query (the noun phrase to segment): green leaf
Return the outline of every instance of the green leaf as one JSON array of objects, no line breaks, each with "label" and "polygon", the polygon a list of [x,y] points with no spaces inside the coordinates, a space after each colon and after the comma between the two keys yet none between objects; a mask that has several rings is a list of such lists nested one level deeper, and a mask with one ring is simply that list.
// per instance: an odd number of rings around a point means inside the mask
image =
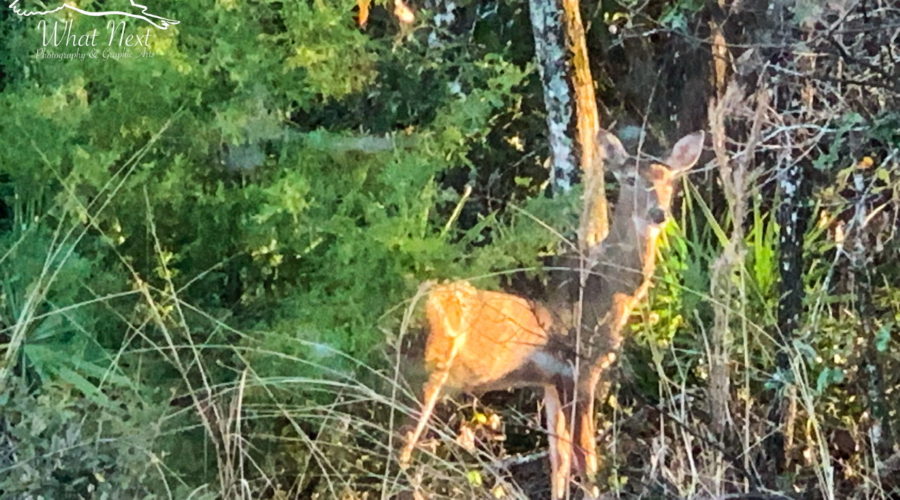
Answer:
[{"label": "green leaf", "polygon": [[468,482],[471,486],[480,487],[483,485],[483,478],[481,473],[477,470],[470,470],[466,472],[466,478]]},{"label": "green leaf", "polygon": [[822,394],[828,386],[843,382],[844,378],[844,370],[837,368],[825,368],[818,374],[816,385],[816,394]]},{"label": "green leaf", "polygon": [[875,339],[875,347],[878,352],[887,352],[892,335],[892,330],[894,325],[891,321],[882,326],[876,334]]}]

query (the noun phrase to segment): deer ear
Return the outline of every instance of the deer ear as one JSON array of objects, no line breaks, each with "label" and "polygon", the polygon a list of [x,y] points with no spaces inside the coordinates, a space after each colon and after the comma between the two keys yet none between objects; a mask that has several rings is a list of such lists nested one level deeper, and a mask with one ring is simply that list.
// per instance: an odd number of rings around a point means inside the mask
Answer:
[{"label": "deer ear", "polygon": [[702,152],[705,135],[703,131],[697,131],[682,138],[676,143],[665,163],[675,172],[682,172],[686,171],[695,165],[699,157]]},{"label": "deer ear", "polygon": [[598,141],[604,160],[604,168],[615,173],[620,170],[625,164],[628,158],[628,154],[621,142],[615,135],[605,129],[601,129],[598,134]]}]

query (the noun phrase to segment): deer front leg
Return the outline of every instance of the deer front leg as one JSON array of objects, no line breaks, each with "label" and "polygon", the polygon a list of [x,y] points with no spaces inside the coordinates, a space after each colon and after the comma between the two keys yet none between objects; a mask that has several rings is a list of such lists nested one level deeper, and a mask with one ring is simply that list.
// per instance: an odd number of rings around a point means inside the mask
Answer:
[{"label": "deer front leg", "polygon": [[441,391],[446,383],[449,375],[449,370],[445,369],[434,372],[431,374],[424,388],[422,412],[420,416],[414,431],[407,436],[406,442],[399,456],[399,462],[400,466],[405,468],[409,465],[414,448],[421,436],[432,414],[440,395]]},{"label": "deer front leg", "polygon": [[568,422],[558,389],[554,386],[549,385],[545,387],[544,400],[544,405],[548,435],[549,454],[551,465],[551,498],[555,500],[565,498],[567,493],[571,471],[572,437],[568,427]]},{"label": "deer front leg", "polygon": [[594,413],[594,399],[591,394],[591,397],[579,400],[576,418],[576,438],[578,445],[578,449],[576,455],[578,462],[578,469],[583,474],[585,481],[591,484],[595,481],[598,469],[598,462],[596,448]]},{"label": "deer front leg", "polygon": [[595,498],[599,496],[599,488],[597,483],[599,468],[599,461],[596,442],[595,401],[598,396],[602,402],[607,398],[611,384],[610,371],[617,358],[616,352],[608,352],[604,355],[599,357],[596,364],[580,380],[576,390],[576,407],[574,437],[577,441],[578,446],[575,451],[576,465],[585,483],[585,490],[586,498]]},{"label": "deer front leg", "polygon": [[599,489],[596,482],[598,473],[598,462],[596,444],[596,433],[593,383],[587,383],[577,396],[574,434],[577,444],[575,455],[576,466],[585,484],[584,486],[585,498],[595,498],[599,496]]}]

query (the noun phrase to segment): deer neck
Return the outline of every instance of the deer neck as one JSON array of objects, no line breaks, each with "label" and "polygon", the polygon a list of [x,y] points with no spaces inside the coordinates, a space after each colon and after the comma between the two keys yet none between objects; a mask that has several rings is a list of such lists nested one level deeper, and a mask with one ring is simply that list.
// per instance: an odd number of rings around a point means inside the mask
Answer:
[{"label": "deer neck", "polygon": [[[623,186],[615,208],[615,212],[608,236],[590,256],[591,271],[584,283],[584,295],[582,317],[582,328],[598,333],[609,330],[610,335],[602,335],[593,341],[610,344],[606,350],[616,350],[621,340],[617,333],[627,320],[633,308],[644,297],[655,268],[656,249],[661,227],[661,218],[669,206],[659,206],[653,190],[639,181],[636,186]],[[656,214],[657,220],[650,220],[647,212]],[[659,212],[652,212],[653,207]]]},{"label": "deer neck", "polygon": [[654,268],[656,248],[660,230],[659,221],[650,221],[646,215],[649,208],[646,203],[625,194],[620,197],[608,236],[595,252],[592,259],[601,277],[607,277],[609,282],[608,290],[612,292],[630,294],[651,276]]}]

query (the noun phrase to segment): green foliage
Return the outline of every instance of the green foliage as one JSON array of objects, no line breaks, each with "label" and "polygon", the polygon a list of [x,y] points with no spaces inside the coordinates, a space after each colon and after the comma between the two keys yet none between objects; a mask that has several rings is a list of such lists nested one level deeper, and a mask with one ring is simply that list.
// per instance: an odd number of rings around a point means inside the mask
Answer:
[{"label": "green foliage", "polygon": [[0,469],[0,496],[7,498],[146,498],[166,498],[176,491],[186,495],[186,490],[178,484],[169,484],[158,456],[154,455],[151,446],[154,430],[150,423],[151,413],[143,409],[142,403],[121,393],[116,393],[117,404],[97,404],[65,384],[47,383],[41,387],[41,394],[30,394],[21,383],[8,386],[0,392]]},{"label": "green foliage", "polygon": [[[205,455],[208,444],[194,411],[169,415],[170,437],[123,441],[129,425],[145,425],[120,413],[143,402],[123,402],[124,394],[144,394],[163,410],[174,395],[235,384],[235,374],[248,366],[258,380],[292,377],[347,380],[364,364],[381,364],[386,333],[400,325],[398,310],[422,280],[482,275],[537,264],[538,251],[552,247],[556,238],[534,219],[546,217],[551,227],[559,227],[559,202],[571,207],[575,201],[523,200],[521,211],[478,214],[482,222],[462,228],[452,211],[473,201],[441,180],[448,170],[463,168],[478,176],[470,158],[474,148],[485,148],[498,116],[509,112],[515,94],[531,75],[530,70],[511,63],[502,52],[450,53],[443,61],[414,40],[399,45],[391,34],[375,37],[356,28],[351,12],[355,2],[247,3],[224,1],[214,4],[161,3],[153,8],[182,22],[165,31],[151,30],[151,57],[85,61],[35,61],[20,56],[40,45],[41,33],[23,20],[3,25],[0,138],[0,201],[12,218],[1,222],[0,335],[9,355],[6,369],[34,385],[7,400],[13,411],[0,419],[0,435],[22,440],[19,457],[35,465],[0,464],[17,472],[0,489],[11,494],[159,494],[157,476],[195,488],[215,480],[214,461],[177,458]],[[291,386],[292,399],[329,402],[335,391]],[[71,20],[73,33],[103,26],[96,19],[62,13],[47,20]],[[27,428],[29,411],[67,441],[57,442]],[[65,477],[38,487],[33,476],[53,462]],[[146,457],[168,454],[167,470]],[[264,398],[268,390],[254,385],[247,395]],[[274,429],[271,420],[258,421],[259,430]],[[84,426],[91,412],[103,417]],[[63,459],[53,458],[70,445]]]},{"label": "green foliage", "polygon": [[688,30],[688,23],[692,17],[703,7],[704,2],[700,0],[679,0],[675,2],[668,2],[667,5],[659,19],[659,23],[673,30],[686,33]]},{"label": "green foliage", "polygon": [[862,123],[863,119],[859,114],[854,113],[841,117],[838,121],[838,127],[827,153],[817,156],[813,162],[814,167],[821,170],[826,170],[832,168],[839,159],[844,157],[840,153],[848,132],[855,127]]},{"label": "green foliage", "polygon": [[100,382],[126,387],[127,381],[118,372],[107,349],[117,344],[110,344],[111,336],[106,324],[110,318],[100,305],[92,302],[98,295],[122,283],[110,275],[99,271],[95,263],[79,254],[73,243],[54,244],[54,239],[42,225],[35,225],[22,232],[12,231],[0,237],[0,255],[4,256],[0,270],[0,318],[15,318],[15,328],[10,335],[15,344],[21,345],[21,357],[11,358],[7,367],[0,364],[0,368],[36,376],[40,381],[49,382],[59,378],[72,385],[86,396],[108,402],[99,387]]}]

